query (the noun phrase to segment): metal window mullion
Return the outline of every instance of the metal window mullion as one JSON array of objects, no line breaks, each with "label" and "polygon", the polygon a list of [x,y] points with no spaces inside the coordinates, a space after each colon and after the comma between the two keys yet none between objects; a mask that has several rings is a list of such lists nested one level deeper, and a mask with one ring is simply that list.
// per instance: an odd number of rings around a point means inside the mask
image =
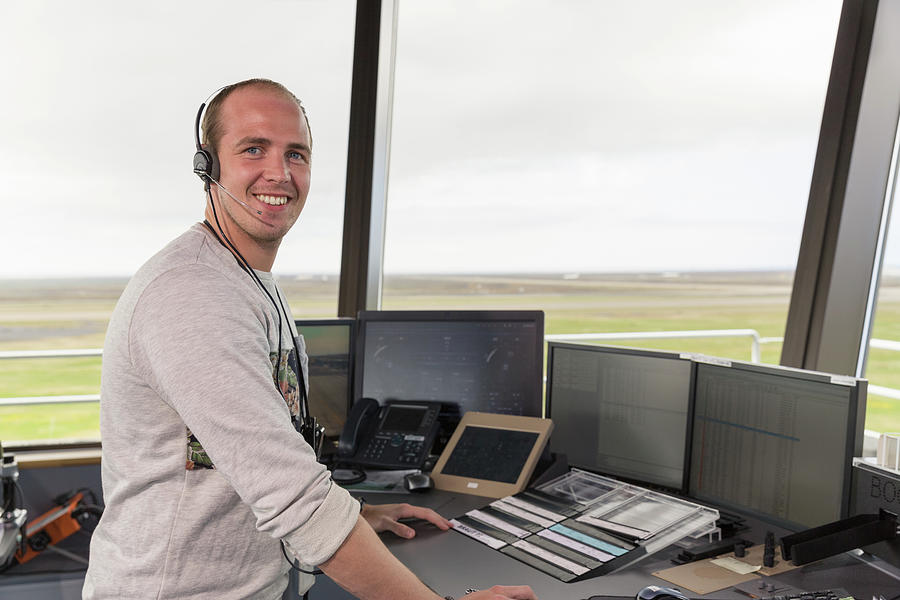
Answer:
[{"label": "metal window mullion", "polygon": [[394,80],[396,59],[397,15],[398,0],[383,0],[381,10],[381,24],[379,42],[379,52],[372,176],[371,206],[367,276],[367,284],[365,292],[365,309],[381,309],[383,282],[383,273],[387,210],[387,205],[394,89]]},{"label": "metal window mullion", "polygon": [[872,278],[868,295],[861,342],[855,375],[861,378],[865,376],[866,366],[871,340],[872,330],[883,266],[884,254],[888,235],[893,203],[896,196],[897,178],[900,167],[900,113],[898,118],[891,160],[893,167],[890,171],[889,178],[883,203],[881,221],[877,239]]}]

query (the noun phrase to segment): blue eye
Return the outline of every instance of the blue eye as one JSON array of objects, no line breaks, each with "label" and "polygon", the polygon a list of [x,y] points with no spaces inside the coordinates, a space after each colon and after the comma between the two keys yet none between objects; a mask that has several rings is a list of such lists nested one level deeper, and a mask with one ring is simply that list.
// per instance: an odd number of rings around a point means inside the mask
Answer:
[{"label": "blue eye", "polygon": [[261,153],[261,149],[257,147],[250,147],[245,150],[245,152],[249,154],[254,155]]},{"label": "blue eye", "polygon": [[304,155],[299,152],[295,151],[293,151],[288,153],[288,157],[292,160],[305,160],[305,159]]}]

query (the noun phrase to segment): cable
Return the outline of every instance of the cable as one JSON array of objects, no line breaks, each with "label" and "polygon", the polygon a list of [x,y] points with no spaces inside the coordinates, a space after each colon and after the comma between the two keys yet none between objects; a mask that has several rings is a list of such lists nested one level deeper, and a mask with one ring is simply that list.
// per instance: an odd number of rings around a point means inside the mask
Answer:
[{"label": "cable", "polygon": [[[71,513],[71,517],[76,520],[81,527],[80,532],[89,536],[92,535],[103,513],[103,507],[95,505],[82,504],[74,509]],[[85,526],[89,523],[89,516],[97,517],[93,523],[93,527],[88,531]]]},{"label": "cable", "polygon": [[10,512],[15,505],[15,493],[12,493],[9,498],[5,498],[5,503],[0,509],[0,514],[4,514]]},{"label": "cable", "polygon": [[[278,349],[275,368],[276,368],[275,376],[276,386],[279,379],[281,362],[283,322],[289,320],[276,285],[275,292],[278,297],[277,303],[253,269],[227,236],[221,226],[211,191],[211,186],[207,186],[207,193],[218,231],[212,228],[211,224],[205,219],[204,223],[223,246],[232,251],[239,266],[251,276],[258,286],[266,295],[275,309],[278,319]],[[296,338],[291,335],[297,362],[298,376],[301,396],[300,409],[301,417],[300,424],[304,427],[309,413],[307,404],[306,385],[301,366],[299,349],[296,344]],[[308,574],[315,575],[320,574],[321,570],[308,571],[293,563],[288,556],[283,541],[281,541],[282,552],[292,569]],[[315,446],[313,441],[308,440],[311,446]]]},{"label": "cable", "polygon": [[[278,318],[278,350],[277,354],[275,380],[278,381],[280,376],[283,324],[290,321],[283,303],[277,286],[275,286],[275,293],[278,298],[278,303],[264,285],[253,269],[224,232],[219,221],[217,211],[212,196],[210,186],[206,189],[218,231],[218,233],[207,220],[203,222],[223,246],[232,251],[239,266],[250,275],[271,302],[276,311]],[[293,419],[296,430],[303,434],[308,426],[309,411],[305,377],[304,377],[300,363],[300,355],[295,336],[291,335],[292,342],[297,362],[300,399],[299,406],[300,412],[299,419]],[[306,440],[314,450],[318,452],[315,427],[313,427],[308,439],[304,433]],[[221,185],[213,180],[219,188],[224,189]]]},{"label": "cable", "polygon": [[[21,537],[19,544],[21,553],[24,554],[27,550],[27,544],[26,533],[29,520],[26,511],[26,517],[20,529]],[[24,508],[26,505],[26,497],[18,481],[14,481],[13,484],[20,497],[21,501],[20,506]]]},{"label": "cable", "polygon": [[98,497],[92,489],[86,487],[82,487],[77,489],[76,491],[85,493],[90,496],[91,500],[91,506],[100,506],[101,503],[98,501]]},{"label": "cable", "polygon": [[[211,190],[207,191],[217,228],[222,234],[222,236],[205,221],[213,234],[224,246],[223,239],[227,242],[227,246],[233,253],[241,268],[249,274],[268,298],[275,309],[279,319],[279,333],[280,335],[282,321],[278,306],[273,297],[248,262],[238,250],[224,232],[219,221],[217,211],[212,197]],[[279,335],[279,345],[281,342],[281,336]]]},{"label": "cable", "polygon": [[299,566],[299,561],[292,561],[287,554],[285,544],[283,540],[280,540],[282,552],[285,558],[291,566],[294,569],[300,572],[311,575],[319,575],[324,573],[321,569],[316,568],[312,571],[305,570]]},{"label": "cable", "polygon": [[16,494],[17,492],[20,500],[19,507],[24,507],[26,503],[25,495],[17,479],[13,479],[11,482],[14,490],[10,497],[6,498],[4,506],[0,508],[0,513],[12,512],[17,505],[16,500]]},{"label": "cable", "polygon": [[210,186],[207,186],[207,192],[218,231],[222,233],[221,238],[219,235],[205,219],[205,222],[210,230],[216,238],[222,245],[231,250],[240,267],[247,272],[269,299],[276,311],[278,318],[278,350],[277,354],[275,380],[278,381],[280,374],[280,359],[282,347],[282,318],[277,305],[271,294],[261,281],[256,273],[243,256],[237,249],[224,232],[219,221],[217,211],[212,196]]},{"label": "cable", "polygon": [[91,500],[91,505],[98,505],[100,504],[94,491],[86,487],[82,487],[62,493],[53,498],[53,503],[59,506],[65,506],[70,501],[79,493],[89,496]]},{"label": "cable", "polygon": [[[297,359],[297,364],[299,384],[299,391],[302,397],[300,404],[300,415],[301,423],[305,424],[309,414],[308,398],[306,387],[306,379],[303,373],[302,365],[300,363],[300,352],[297,343],[297,339],[293,334],[293,330],[291,330],[291,336],[294,347],[295,355]],[[284,304],[277,286],[276,285],[275,291],[281,311],[286,321],[290,323]],[[314,450],[318,451],[312,443],[310,444],[314,446]]]},{"label": "cable", "polygon": [[[337,462],[332,470],[331,476],[333,481],[339,485],[344,486],[357,484],[366,480],[366,472],[362,469],[356,468],[346,463]],[[337,471],[348,471],[348,476],[344,477]]]}]

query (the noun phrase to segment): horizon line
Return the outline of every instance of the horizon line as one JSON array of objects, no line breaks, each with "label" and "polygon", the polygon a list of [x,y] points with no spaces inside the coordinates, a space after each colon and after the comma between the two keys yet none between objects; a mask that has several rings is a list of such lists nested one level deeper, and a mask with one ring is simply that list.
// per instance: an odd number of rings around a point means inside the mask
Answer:
[{"label": "horizon line", "polygon": [[[554,271],[545,270],[525,271],[514,270],[504,271],[468,271],[422,272],[417,271],[385,273],[383,277],[440,277],[473,276],[488,277],[495,276],[509,276],[556,277],[574,279],[582,277],[603,276],[651,275],[669,277],[676,277],[682,275],[711,274],[747,274],[760,273],[777,274],[794,273],[795,269],[771,267],[773,268],[699,269],[621,270],[611,271],[566,270]],[[0,281],[39,281],[62,280],[103,280],[130,279],[135,274],[87,274],[85,275],[68,275],[0,276]],[[276,277],[312,278],[331,277],[339,278],[340,272],[304,272],[272,271]]]}]

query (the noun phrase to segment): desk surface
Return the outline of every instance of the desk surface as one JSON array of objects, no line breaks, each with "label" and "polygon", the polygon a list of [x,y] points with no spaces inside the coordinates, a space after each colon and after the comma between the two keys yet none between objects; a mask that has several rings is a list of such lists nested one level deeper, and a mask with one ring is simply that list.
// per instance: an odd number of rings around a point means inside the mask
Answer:
[{"label": "desk surface", "polygon": [[[416,539],[402,540],[390,534],[383,534],[382,538],[394,554],[427,584],[442,594],[450,594],[459,598],[467,587],[485,588],[495,584],[526,584],[531,586],[541,600],[581,600],[594,595],[631,599],[644,586],[652,584],[672,586],[667,582],[655,577],[650,573],[672,566],[669,559],[677,553],[677,548],[666,549],[620,571],[582,582],[566,584],[463,535],[453,532],[442,532],[429,525],[418,523]],[[867,562],[845,553],[777,576],[774,580],[800,589],[815,590],[833,587],[844,587],[859,600],[868,600],[879,595],[889,600],[900,594],[900,580],[896,569],[877,559]],[[15,567],[15,576],[0,576],[0,599],[27,597],[66,598],[79,596],[83,573],[40,575],[32,570],[47,570],[49,555],[42,560]],[[433,491],[424,494],[406,495],[371,494],[366,499],[373,503],[408,502],[429,507],[448,517],[454,517],[490,502],[487,498]],[[353,600],[351,596],[324,576],[320,576],[310,595],[313,600]],[[701,597],[721,600],[749,600],[732,588]],[[762,542],[767,527],[751,522],[751,530],[740,535],[758,543]],[[36,591],[41,585],[49,588],[43,597]],[[73,591],[64,593],[60,590],[70,583]],[[784,533],[776,530],[778,537]]]},{"label": "desk surface", "polygon": [[[415,525],[417,536],[412,540],[404,540],[385,533],[382,538],[393,553],[430,587],[442,594],[450,594],[459,598],[467,587],[486,588],[496,584],[526,584],[531,586],[541,600],[581,600],[597,595],[632,599],[640,589],[651,584],[669,586],[673,584],[653,576],[652,572],[671,567],[670,558],[677,554],[677,547],[663,550],[617,572],[578,583],[564,583],[463,535],[453,532],[442,532],[427,524]],[[867,562],[848,553],[801,567],[773,578],[780,583],[809,591],[835,587],[845,588],[859,600],[867,600],[880,594],[887,600],[900,594],[900,582],[893,567],[875,559],[874,563]],[[432,508],[446,517],[455,517],[489,502],[488,498],[433,491],[420,495],[396,495],[380,494],[368,496],[367,500],[373,503],[408,502]],[[317,599],[342,600],[354,598],[321,575],[310,596]],[[760,544],[763,540],[767,526],[751,522],[751,530],[740,535]],[[748,600],[746,596],[731,588],[700,597],[707,598]],[[786,532],[776,531],[777,537]]]}]

